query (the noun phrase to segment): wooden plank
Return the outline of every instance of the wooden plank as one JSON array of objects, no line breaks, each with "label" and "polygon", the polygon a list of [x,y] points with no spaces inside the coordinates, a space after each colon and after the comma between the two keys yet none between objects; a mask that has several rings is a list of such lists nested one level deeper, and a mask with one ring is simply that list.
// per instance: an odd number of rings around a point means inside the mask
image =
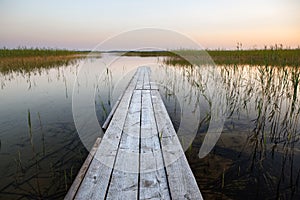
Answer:
[{"label": "wooden plank", "polygon": [[150,84],[151,90],[159,90],[159,88],[156,82],[151,81]]},{"label": "wooden plank", "polygon": [[[142,90],[142,100],[141,135],[141,139],[140,162],[140,189],[139,191],[140,195],[140,199],[170,199],[170,197],[166,174],[164,167],[163,161],[162,154],[159,141],[158,133],[155,120],[151,98],[150,90]],[[149,78],[148,80],[145,78],[149,84]]]},{"label": "wooden plank", "polygon": [[67,200],[75,199],[74,198],[84,177],[96,152],[96,151],[98,148],[101,141],[101,138],[97,138],[95,143],[91,150],[90,150],[89,154],[86,159],[78,173],[73,183],[69,189],[68,193],[67,194],[64,199]]},{"label": "wooden plank", "polygon": [[136,85],[136,86],[135,88],[139,90],[143,89],[144,75],[145,69],[142,67],[141,67],[137,69],[137,71],[140,75],[139,74],[138,79]]},{"label": "wooden plank", "polygon": [[150,80],[149,82],[150,76],[150,68],[148,67],[144,67],[144,76],[143,89],[151,89],[150,84]]},{"label": "wooden plank", "polygon": [[[124,93],[121,94],[113,107],[107,118],[103,124],[102,127],[103,130],[106,130],[109,125],[110,122],[117,108],[120,103],[121,99],[122,99],[124,94],[126,90],[126,88],[124,92]],[[139,68],[138,68],[134,76],[136,77],[138,82],[137,81],[136,85],[142,85],[143,83],[143,76],[142,74],[143,72],[144,71]],[[140,86],[138,87],[143,87],[141,86]]]},{"label": "wooden plank", "polygon": [[109,189],[107,195],[107,199],[138,199],[138,188],[139,166],[139,157],[140,135],[140,127],[141,105],[141,90],[134,90],[133,94],[125,124],[122,136],[121,141],[116,160],[111,180]]},{"label": "wooden plank", "polygon": [[186,159],[177,136],[157,88],[156,84],[150,81],[151,72],[149,68],[144,67],[138,69],[128,86],[115,112],[99,147],[94,157],[76,194],[75,199],[203,199],[194,177]]},{"label": "wooden plank", "polygon": [[145,71],[140,71],[145,74],[144,77],[143,87],[140,87],[139,85],[138,89],[153,90],[157,90],[159,89],[157,83],[155,81],[151,80],[151,76],[152,72],[150,68],[151,67],[140,67]]},{"label": "wooden plank", "polygon": [[203,199],[192,172],[182,149],[182,148],[167,112],[159,93],[157,90],[151,90],[151,93],[155,116],[159,134],[161,135],[161,139],[160,139],[164,162],[166,169],[170,191],[172,199]]},{"label": "wooden plank", "polygon": [[111,174],[113,169],[116,155],[125,121],[127,114],[133,91],[136,85],[137,79],[140,74],[138,70],[135,75],[129,84],[119,105],[104,136],[100,145],[81,185],[76,195],[75,199],[104,199],[107,191],[110,179]]}]

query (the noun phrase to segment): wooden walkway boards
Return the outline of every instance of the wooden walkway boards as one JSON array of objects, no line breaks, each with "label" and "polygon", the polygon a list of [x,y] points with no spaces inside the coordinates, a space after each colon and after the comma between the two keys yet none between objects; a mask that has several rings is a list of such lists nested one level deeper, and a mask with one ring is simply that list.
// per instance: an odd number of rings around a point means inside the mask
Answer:
[{"label": "wooden walkway boards", "polygon": [[140,67],[135,74],[121,98],[102,140],[97,140],[94,147],[76,178],[65,199],[122,199],[126,200],[145,199],[202,199],[201,194],[183,151],[172,124],[155,83],[151,82],[151,72],[149,68],[145,67]]}]

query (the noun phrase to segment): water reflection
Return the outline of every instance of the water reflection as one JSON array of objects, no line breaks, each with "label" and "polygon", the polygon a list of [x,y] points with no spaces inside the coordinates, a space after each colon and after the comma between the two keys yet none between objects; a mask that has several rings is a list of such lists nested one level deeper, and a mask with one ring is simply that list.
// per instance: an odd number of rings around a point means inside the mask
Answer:
[{"label": "water reflection", "polygon": [[[94,69],[107,60],[106,54],[102,58],[85,59],[85,64],[90,68],[83,78],[75,82],[75,78],[79,71],[79,62],[31,70],[20,70],[0,72],[1,91],[0,119],[0,198],[9,199],[25,198],[36,199],[62,199],[66,193],[87,155],[87,151],[79,139],[73,120],[71,98],[74,81],[77,86],[76,93],[85,94],[89,88],[95,90],[95,107],[98,120],[100,124],[104,122],[111,108],[128,83],[137,66],[144,65],[151,66],[153,78],[160,83],[160,91],[175,128],[181,131],[178,135],[188,159],[204,198],[211,199],[220,198],[229,199],[256,198],[260,199],[271,198],[299,198],[300,156],[299,138],[300,134],[299,115],[300,111],[299,92],[300,69],[295,67],[254,66],[244,65],[220,65],[215,68],[220,77],[210,76],[211,66],[192,67],[173,63],[169,65],[163,62],[164,58],[150,57],[121,57],[112,64],[102,76],[92,73]],[[225,99],[227,116],[220,139],[210,154],[200,160],[198,155],[211,119],[212,94],[208,92],[218,93],[220,88],[211,81],[222,83],[222,90],[226,91]],[[98,135],[94,132],[90,137],[91,146]],[[194,123],[199,123],[195,129],[191,128]]]},{"label": "water reflection", "polygon": [[[199,185],[205,198],[258,198],[262,199],[269,198],[299,198],[299,179],[300,169],[299,140],[300,132],[299,115],[300,111],[299,100],[299,77],[300,69],[296,67],[246,66],[227,65],[226,66],[216,66],[223,80],[214,80],[223,82],[223,87],[226,91],[227,117],[221,138],[211,153],[202,160],[197,155],[208,127],[210,116],[210,99],[200,100],[200,105],[206,102],[207,109],[202,109],[201,114],[208,117],[203,117],[196,137],[191,147],[186,153]],[[208,68],[204,66],[198,67],[176,65],[172,68],[182,75],[182,79],[187,79],[194,88],[198,88],[204,95],[207,84],[203,80]],[[171,78],[166,79],[176,85],[180,77],[173,78],[170,72]],[[196,98],[198,94],[190,91],[192,98]]]},{"label": "water reflection", "polygon": [[[103,76],[94,73],[95,69],[109,57],[115,55],[107,55],[102,58],[88,58],[83,61],[88,70],[82,79],[75,79],[79,72],[79,62],[73,62],[66,65],[43,67],[37,69],[5,71],[0,73],[1,88],[0,93],[1,98],[0,105],[0,144],[0,199],[62,199],[65,195],[87,155],[87,151],[80,139],[76,130],[72,114],[72,98],[73,84],[77,85],[76,93],[84,94],[91,89],[95,91],[95,99],[94,104],[99,123],[102,124],[115,101],[129,81],[136,67],[143,63],[156,62],[156,58],[148,58],[141,62],[141,59],[121,59],[112,65]],[[88,126],[84,129],[89,135],[90,147],[94,142],[99,133],[92,133]],[[84,111],[85,107],[79,108]]]},{"label": "water reflection", "polygon": [[4,199],[15,199],[19,198],[40,199],[50,199],[61,198],[64,196],[66,189],[72,182],[77,170],[87,155],[87,151],[83,148],[77,135],[72,121],[72,117],[71,113],[66,112],[72,107],[69,105],[71,101],[68,97],[68,88],[72,88],[72,82],[76,72],[77,64],[72,62],[72,64],[52,67],[33,69],[29,71],[25,70],[20,70],[9,72],[1,72],[0,81],[1,79],[0,126],[0,137],[1,141],[0,158],[1,162],[0,167],[0,197]]}]

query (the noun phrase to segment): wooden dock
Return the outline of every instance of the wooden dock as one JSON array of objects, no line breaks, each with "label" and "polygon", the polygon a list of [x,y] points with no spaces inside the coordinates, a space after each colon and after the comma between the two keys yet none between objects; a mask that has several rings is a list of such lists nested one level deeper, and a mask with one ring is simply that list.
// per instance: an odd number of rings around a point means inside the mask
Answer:
[{"label": "wooden dock", "polygon": [[122,199],[126,200],[145,199],[202,199],[201,194],[180,144],[173,126],[163,102],[160,96],[157,85],[151,81],[151,70],[146,67],[140,67],[136,72],[114,110],[109,124],[102,140],[98,139],[68,192],[65,199]]}]

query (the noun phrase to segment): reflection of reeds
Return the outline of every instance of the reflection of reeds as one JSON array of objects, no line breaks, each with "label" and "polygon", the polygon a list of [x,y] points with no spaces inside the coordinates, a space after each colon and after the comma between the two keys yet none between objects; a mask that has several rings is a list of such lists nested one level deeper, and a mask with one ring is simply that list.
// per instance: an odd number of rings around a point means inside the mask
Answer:
[{"label": "reflection of reeds", "polygon": [[[44,133],[44,128],[42,124],[40,113],[37,114],[40,126],[35,129],[34,122],[31,111],[27,110],[27,120],[30,143],[32,151],[27,154],[21,154],[21,150],[17,151],[17,155],[14,160],[16,164],[16,172],[6,175],[9,177],[14,177],[13,182],[7,182],[6,185],[0,188],[1,197],[7,195],[10,197],[36,199],[55,199],[63,197],[71,184],[73,180],[74,169],[76,170],[80,168],[80,163],[86,155],[86,151],[83,153],[82,149],[85,150],[80,141],[76,136],[69,138],[61,148],[45,150],[45,146],[43,145],[43,153],[37,152],[35,147],[33,138],[38,135],[33,134],[40,128],[42,136],[43,144],[45,140]],[[24,160],[25,156],[27,158],[25,163]],[[27,157],[32,155],[32,159]],[[50,169],[46,169],[48,165]],[[46,179],[47,184],[44,183]]]},{"label": "reflection of reeds", "polygon": [[31,119],[30,110],[28,109],[27,117],[29,134],[31,145],[32,143],[32,130]]},{"label": "reflection of reeds", "polygon": [[65,189],[67,192],[68,186],[67,181],[67,177],[66,168],[64,171],[64,177]]},{"label": "reflection of reeds", "polygon": [[105,119],[108,115],[108,112],[103,102],[103,101],[100,100],[100,102],[103,114],[103,115]]},{"label": "reflection of reeds", "polygon": [[221,188],[224,188],[225,182],[225,169],[223,169],[222,178],[222,183]]},{"label": "reflection of reeds", "polygon": [[[32,199],[56,199],[63,198],[66,192],[66,186],[70,186],[76,173],[85,157],[87,153],[76,133],[72,123],[57,122],[56,124],[44,124],[42,113],[38,112],[35,116],[32,109],[28,109],[25,113],[24,118],[25,125],[28,126],[24,129],[25,137],[21,134],[22,140],[19,147],[15,153],[15,155],[12,159],[12,169],[8,169],[5,175],[6,181],[2,181],[0,188],[0,198],[13,199],[25,198]],[[8,82],[19,76],[26,80],[28,84],[34,86],[35,82],[32,77],[40,73],[40,75],[46,74],[52,76],[50,68],[40,68],[36,69],[32,66],[27,73],[24,68],[19,68],[17,72],[2,75],[0,70],[1,78]],[[66,67],[60,67],[53,70],[58,76],[49,82],[56,81],[56,78],[60,79],[66,83],[65,74],[64,74]],[[51,134],[61,132],[69,134],[61,135],[58,143],[56,136],[52,137]],[[64,180],[64,170],[67,175],[66,184]],[[4,59],[0,58],[0,62]],[[46,146],[45,144],[51,144]]]},{"label": "reflection of reeds", "polygon": [[[111,69],[107,68],[106,67],[105,71],[101,77],[97,77],[97,79],[100,83],[95,86],[98,94],[98,98],[95,103],[96,105],[96,107],[101,108],[102,115],[100,120],[105,121],[111,109],[111,105],[112,93],[114,89],[113,76]],[[107,90],[107,94],[104,95],[101,87],[104,86],[105,86],[105,90]]]},{"label": "reflection of reeds", "polygon": [[[223,87],[227,91],[226,96],[226,101],[228,112],[228,120],[233,121],[233,131],[242,131],[241,134],[248,134],[247,141],[242,147],[242,152],[237,152],[240,156],[243,152],[244,157],[233,159],[232,167],[226,171],[226,179],[228,174],[233,174],[226,181],[225,187],[225,175],[224,171],[220,175],[218,181],[215,182],[224,194],[232,193],[232,195],[239,192],[234,189],[247,191],[247,184],[250,185],[254,182],[260,182],[260,186],[256,190],[257,192],[265,190],[265,193],[260,196],[265,197],[280,198],[284,195],[289,198],[295,194],[299,195],[299,179],[300,169],[298,165],[295,161],[300,155],[294,150],[299,148],[300,134],[299,136],[300,126],[299,121],[300,109],[299,92],[300,68],[287,66],[277,67],[267,65],[255,66],[224,65],[215,67],[221,73],[221,79],[216,81],[223,83]],[[177,74],[182,74],[191,84],[194,89],[196,88],[201,94],[205,94],[207,90],[206,73],[207,72],[205,66],[193,67],[186,65],[179,66],[177,62],[172,68],[177,71]],[[169,73],[167,72],[168,76],[164,82],[171,88],[178,88],[178,82],[174,82],[175,73]],[[234,123],[244,122],[245,119],[245,127],[234,127]],[[208,115],[206,123],[200,125],[200,128],[207,125],[210,119]],[[211,107],[209,96],[203,96]],[[191,155],[190,149],[186,155]],[[188,90],[191,88],[183,88],[183,90]],[[194,92],[190,95],[196,96]],[[186,142],[181,139],[182,144]],[[168,99],[173,96],[167,96]]]},{"label": "reflection of reeds", "polygon": [[38,115],[39,123],[40,127],[42,136],[42,148],[43,156],[45,156],[45,138],[42,124],[41,119],[40,113],[38,111]]},{"label": "reflection of reeds", "polygon": [[20,167],[20,168],[23,173],[23,168],[22,164],[21,155],[20,151],[18,151],[18,158],[17,162],[19,167]]},{"label": "reflection of reeds", "polygon": [[[289,186],[290,188],[294,188],[297,183],[293,178],[294,169],[294,147],[299,137],[298,133],[299,129],[299,113],[294,112],[294,110],[299,109],[299,101],[297,93],[299,91],[297,79],[299,79],[296,74],[299,73],[299,69],[294,67],[283,67],[285,68],[266,66],[259,66],[252,69],[252,74],[257,75],[255,84],[251,84],[252,97],[248,95],[250,99],[254,99],[254,103],[256,112],[253,131],[249,136],[247,144],[252,146],[252,160],[250,170],[259,170],[262,175],[266,178],[266,182],[272,182],[273,185],[277,185],[276,188],[269,186],[277,192],[277,198],[280,197],[282,189],[282,184],[288,170],[288,166],[291,167],[288,177],[290,177]],[[267,177],[274,177],[272,176],[266,176],[265,173],[269,173],[264,169],[265,165],[264,160],[268,159],[266,153],[270,151],[273,159],[276,149],[277,153],[279,144],[281,147],[282,156],[281,173],[276,177],[277,183]],[[230,91],[232,91],[240,96],[238,91],[240,87],[246,84],[243,80],[244,84],[239,84],[237,88]],[[229,82],[235,81],[236,77],[226,80]],[[231,113],[236,113],[237,108],[235,108]],[[238,98],[234,98],[233,101],[238,100]],[[251,107],[250,101],[248,106]],[[297,86],[295,87],[294,82]]]},{"label": "reflection of reeds", "polygon": [[111,92],[113,89],[112,73],[112,71],[108,68],[106,68],[106,70],[105,83],[107,84],[108,88],[108,105],[111,106],[111,102],[112,94]]},{"label": "reflection of reeds", "polygon": [[[6,186],[0,188],[1,195],[7,194],[10,195],[15,195],[19,198],[40,199],[53,199],[62,198],[65,194],[72,182],[74,177],[74,173],[80,168],[80,164],[86,156],[86,150],[83,154],[84,146],[83,148],[80,141],[77,137],[73,137],[67,142],[62,147],[48,152],[45,156],[40,156],[39,157],[37,153],[33,163],[26,163],[22,162],[21,156],[23,156],[19,150],[16,159],[15,158],[17,173],[14,173],[15,181],[10,183],[8,182]],[[51,184],[44,185],[41,188],[41,183],[46,180]],[[32,185],[31,189],[28,189],[27,185]],[[9,188],[13,188],[13,193],[10,192]],[[42,163],[43,169],[41,170],[40,166]],[[45,166],[49,166],[49,169],[45,169]]]}]

